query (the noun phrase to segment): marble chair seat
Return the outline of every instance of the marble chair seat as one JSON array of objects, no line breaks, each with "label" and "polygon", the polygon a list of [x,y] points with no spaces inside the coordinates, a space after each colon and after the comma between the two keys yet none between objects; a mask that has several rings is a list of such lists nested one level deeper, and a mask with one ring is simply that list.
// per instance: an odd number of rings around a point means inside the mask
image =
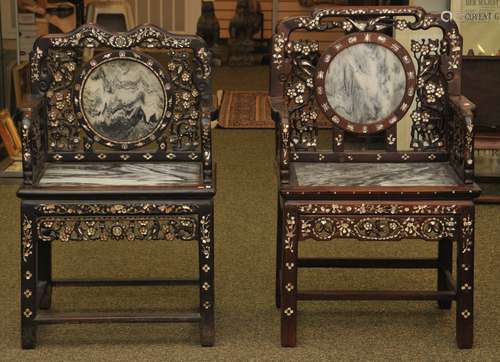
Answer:
[{"label": "marble chair seat", "polygon": [[292,186],[319,187],[421,187],[439,187],[448,186],[453,187],[463,185],[451,166],[446,162],[412,163],[317,163],[295,162],[290,165],[290,178]]},{"label": "marble chair seat", "polygon": [[138,162],[134,163],[128,162],[104,162],[102,163],[48,163],[40,178],[37,186],[41,188],[66,187],[78,187],[82,188],[93,187],[100,187],[104,188],[113,187],[164,187],[183,186],[187,187],[201,185],[202,183],[202,168],[200,163],[190,162],[162,162],[154,163]]}]

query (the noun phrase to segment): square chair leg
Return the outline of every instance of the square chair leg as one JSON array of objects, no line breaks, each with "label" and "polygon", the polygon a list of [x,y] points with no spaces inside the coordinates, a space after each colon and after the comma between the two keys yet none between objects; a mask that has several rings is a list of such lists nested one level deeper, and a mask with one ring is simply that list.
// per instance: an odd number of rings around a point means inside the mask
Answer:
[{"label": "square chair leg", "polygon": [[23,349],[31,349],[35,348],[36,342],[36,326],[34,320],[37,313],[37,282],[38,274],[36,265],[38,248],[37,241],[35,237],[35,232],[34,221],[29,213],[22,212],[21,219],[21,287],[20,291],[21,307],[20,313],[21,327],[21,345]]},{"label": "square chair leg", "polygon": [[201,316],[200,329],[201,346],[213,346],[215,337],[214,314],[214,245],[213,222],[213,206],[210,206],[210,209],[200,215],[199,257],[199,266],[200,304],[200,312]]},{"label": "square chair leg", "polygon": [[460,233],[457,244],[457,287],[456,324],[456,337],[458,348],[472,348],[473,342],[473,326],[474,314],[473,310],[474,274],[474,213],[472,209],[463,215],[461,223]]},{"label": "square chair leg", "polygon": [[296,347],[297,321],[297,286],[298,254],[299,249],[298,240],[298,218],[294,215],[286,212],[286,216],[283,221],[283,229],[282,233],[283,237],[282,248],[281,252],[283,256],[281,266],[281,345],[284,347]]},{"label": "square chair leg", "polygon": [[[438,268],[437,277],[438,291],[445,291],[449,290],[448,283],[448,278],[445,272],[448,272],[451,276],[452,272],[453,241],[449,238],[445,238],[438,241]],[[441,309],[451,309],[452,300],[438,300],[438,307]]]}]

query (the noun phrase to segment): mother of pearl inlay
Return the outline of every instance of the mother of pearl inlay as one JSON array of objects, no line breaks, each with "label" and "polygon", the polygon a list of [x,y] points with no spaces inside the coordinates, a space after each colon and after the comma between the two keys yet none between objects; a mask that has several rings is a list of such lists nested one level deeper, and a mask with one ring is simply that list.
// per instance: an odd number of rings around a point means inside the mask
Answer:
[{"label": "mother of pearl inlay", "polygon": [[325,79],[325,93],[332,109],[339,115],[351,122],[361,124],[367,124],[380,121],[388,116],[397,109],[402,100],[405,93],[406,83],[405,71],[401,62],[393,52],[383,46],[376,44],[360,43],[348,47],[338,53],[329,64]]},{"label": "mother of pearl inlay", "polygon": [[118,142],[132,142],[140,140],[154,132],[161,122],[165,108],[166,98],[162,84],[153,71],[140,62],[130,59],[114,59],[103,63],[91,70],[82,86],[81,106],[86,119],[93,130],[103,138]]}]

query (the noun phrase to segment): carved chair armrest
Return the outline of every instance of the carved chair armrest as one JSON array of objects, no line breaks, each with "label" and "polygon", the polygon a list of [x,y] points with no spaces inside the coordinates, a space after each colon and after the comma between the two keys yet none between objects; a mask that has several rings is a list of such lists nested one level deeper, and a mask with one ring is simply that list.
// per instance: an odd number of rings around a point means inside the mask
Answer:
[{"label": "carved chair armrest", "polygon": [[22,125],[22,154],[23,170],[24,184],[29,185],[36,183],[46,157],[43,139],[42,121],[43,113],[43,104],[42,100],[37,100],[33,106],[24,108],[21,109]]},{"label": "carved chair armrest", "polygon": [[279,167],[281,183],[289,183],[289,162],[290,148],[289,137],[290,127],[288,115],[288,110],[286,104],[281,97],[270,97],[271,113],[275,123],[276,135],[276,154]]},{"label": "carved chair armrest", "polygon": [[202,141],[203,163],[203,182],[206,184],[210,184],[212,181],[213,174],[212,159],[212,122],[218,119],[219,115],[219,109],[213,106],[208,107],[203,107],[203,115],[201,121]]},{"label": "carved chair armrest", "polygon": [[462,177],[465,183],[474,183],[474,116],[473,112],[475,105],[468,99],[461,95],[459,96],[450,96],[450,102],[452,114],[451,120],[450,151],[450,155],[451,163]]}]

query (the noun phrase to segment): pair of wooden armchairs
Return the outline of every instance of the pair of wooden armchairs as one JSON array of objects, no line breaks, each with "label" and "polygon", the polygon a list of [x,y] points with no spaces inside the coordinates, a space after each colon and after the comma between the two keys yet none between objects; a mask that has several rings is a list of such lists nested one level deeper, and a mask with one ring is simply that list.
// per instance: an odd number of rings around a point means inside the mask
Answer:
[{"label": "pair of wooden armchairs", "polygon": [[[281,21],[273,38],[271,74],[271,101],[276,127],[279,174],[276,303],[281,309],[281,339],[283,347],[296,345],[297,300],[399,299],[438,300],[440,308],[450,309],[452,300],[457,301],[457,340],[459,347],[472,347],[473,296],[474,198],[479,191],[473,182],[472,105],[460,95],[461,38],[455,25],[414,7],[372,8],[339,8]],[[207,347],[214,344],[214,273],[213,202],[214,188],[210,121],[217,112],[212,108],[210,54],[201,38],[173,35],[153,26],[141,26],[126,33],[108,33],[90,24],[66,35],[48,35],[37,40],[30,60],[33,89],[39,96],[39,105],[26,111],[22,127],[24,183],[18,193],[21,200],[21,319],[23,348],[34,348],[36,327],[40,324],[98,322],[200,322],[201,344]],[[199,278],[195,280],[54,280],[51,274],[51,242],[62,241],[110,240],[198,240],[199,249]],[[52,287],[60,286],[139,285],[195,284],[200,288],[199,312],[184,314],[146,313],[91,313],[67,314],[50,312]],[[297,286],[297,269],[302,267],[435,268],[438,276],[437,292],[368,291],[304,291]],[[334,259],[298,257],[299,239],[329,240],[336,238],[382,241],[415,238],[438,241],[438,257],[430,259]],[[443,39],[412,43],[417,69],[405,48],[386,33],[388,29],[415,30],[433,27],[443,29]],[[347,134],[384,134],[385,149],[374,152],[348,151],[344,148]],[[341,28],[347,35],[320,52],[318,42],[290,39],[295,31],[325,31]],[[416,107],[412,114],[411,152],[397,151],[397,124],[416,98]],[[330,141],[334,150],[319,151],[317,120],[322,115],[333,123]],[[457,283],[452,280],[452,241],[457,240]],[[143,50],[157,48],[165,58],[165,67]],[[81,59],[86,48],[97,48],[89,62]]]}]

